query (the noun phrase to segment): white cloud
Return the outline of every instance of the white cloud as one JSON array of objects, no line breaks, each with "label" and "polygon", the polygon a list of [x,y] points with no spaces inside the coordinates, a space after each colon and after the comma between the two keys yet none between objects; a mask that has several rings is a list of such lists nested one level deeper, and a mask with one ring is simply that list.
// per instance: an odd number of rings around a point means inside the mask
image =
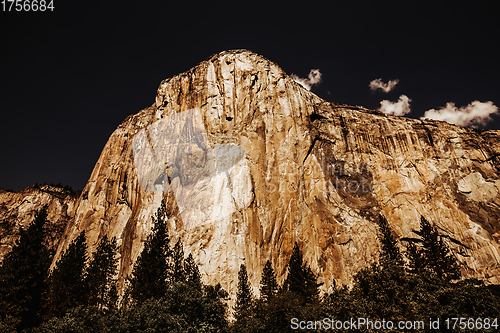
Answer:
[{"label": "white cloud", "polygon": [[409,98],[405,95],[401,95],[398,100],[397,102],[393,102],[386,100],[380,101],[381,107],[378,109],[382,112],[392,115],[399,116],[403,116],[411,112],[410,105],[411,99]]},{"label": "white cloud", "polygon": [[389,80],[389,82],[388,83],[384,83],[381,78],[373,80],[372,80],[369,85],[370,89],[373,91],[380,89],[384,91],[386,93],[390,92],[399,82],[399,80],[398,79],[394,80]]},{"label": "white cloud", "polygon": [[292,73],[290,77],[305,88],[305,89],[310,90],[313,85],[319,84],[322,80],[322,75],[319,69],[311,69],[311,70],[308,75],[308,79],[298,77],[297,75],[293,74]]},{"label": "white cloud", "polygon": [[421,119],[429,118],[430,119],[441,120],[461,126],[470,126],[476,128],[480,125],[484,126],[484,125],[493,120],[490,115],[498,113],[498,107],[494,105],[492,101],[484,102],[480,102],[476,100],[464,107],[458,108],[451,102],[447,103],[446,106],[438,110],[432,109],[426,111]]}]

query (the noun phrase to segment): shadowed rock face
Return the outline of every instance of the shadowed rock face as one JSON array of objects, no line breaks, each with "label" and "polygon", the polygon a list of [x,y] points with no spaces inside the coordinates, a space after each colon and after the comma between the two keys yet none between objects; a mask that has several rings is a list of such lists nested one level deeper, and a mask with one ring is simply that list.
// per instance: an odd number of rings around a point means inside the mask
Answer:
[{"label": "shadowed rock face", "polygon": [[[77,204],[74,219],[68,224],[55,261],[82,229],[86,230],[90,245],[94,246],[105,235],[116,236],[121,246],[119,275],[121,282],[130,272],[151,228],[151,217],[164,198],[167,202],[170,232],[174,242],[180,236],[188,253],[192,253],[201,270],[204,282],[219,283],[234,296],[239,265],[245,261],[253,288],[257,288],[266,259],[270,258],[281,282],[295,241],[301,246],[305,258],[327,287],[333,280],[350,285],[353,273],[377,259],[379,247],[375,217],[382,213],[400,238],[415,238],[421,214],[437,226],[462,264],[463,274],[499,283],[500,157],[500,132],[463,128],[436,121],[423,121],[386,115],[372,110],[327,102],[301,87],[275,64],[255,53],[238,50],[217,54],[190,70],[162,82],[153,105],[126,119],[110,137]],[[191,118],[166,126],[175,114],[196,109],[201,120],[196,125]],[[165,144],[154,128],[175,133],[168,138],[190,137]]]}]

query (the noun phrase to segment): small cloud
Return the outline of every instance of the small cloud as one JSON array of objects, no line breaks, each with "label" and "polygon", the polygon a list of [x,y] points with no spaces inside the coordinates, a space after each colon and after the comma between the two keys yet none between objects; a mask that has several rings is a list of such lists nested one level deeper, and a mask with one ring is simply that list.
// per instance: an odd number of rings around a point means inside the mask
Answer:
[{"label": "small cloud", "polygon": [[457,108],[453,102],[446,103],[446,106],[440,109],[431,109],[426,111],[421,119],[425,119],[425,118],[445,121],[451,123],[461,126],[470,126],[474,128],[485,125],[494,119],[490,118],[492,114],[498,114],[498,107],[494,105],[492,101],[484,102],[480,102],[476,100],[464,107]]},{"label": "small cloud", "polygon": [[399,80],[398,79],[394,80],[389,80],[389,82],[388,83],[384,83],[381,78],[373,80],[369,83],[370,90],[374,91],[378,89],[380,89],[386,93],[390,92],[399,82]]},{"label": "small cloud", "polygon": [[398,116],[403,116],[411,112],[410,105],[409,105],[411,101],[412,100],[405,95],[401,95],[398,100],[397,102],[393,102],[386,100],[384,100],[380,102],[381,106],[378,110],[387,114]]},{"label": "small cloud", "polygon": [[319,69],[311,69],[311,70],[308,75],[308,79],[298,77],[297,75],[293,74],[292,73],[290,77],[295,81],[304,87],[305,89],[310,90],[313,85],[319,84],[322,80],[322,75]]}]

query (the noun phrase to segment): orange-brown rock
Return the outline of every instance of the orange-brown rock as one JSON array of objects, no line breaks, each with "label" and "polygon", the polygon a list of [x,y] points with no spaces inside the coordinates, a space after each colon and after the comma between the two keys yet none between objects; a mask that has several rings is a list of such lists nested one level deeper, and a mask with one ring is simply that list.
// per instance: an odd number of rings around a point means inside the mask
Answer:
[{"label": "orange-brown rock", "polygon": [[[328,102],[301,87],[278,66],[260,55],[242,49],[217,54],[188,71],[161,82],[153,105],[126,119],[111,135],[76,206],[74,218],[68,225],[55,259],[84,228],[92,247],[103,235],[116,236],[120,245],[120,281],[129,274],[151,228],[151,216],[164,198],[167,202],[170,232],[174,240],[182,238],[185,253],[192,253],[201,270],[204,282],[219,283],[234,296],[236,288],[238,267],[245,262],[252,286],[257,290],[263,266],[270,258],[281,282],[285,275],[285,268],[295,242],[299,243],[305,258],[327,287],[334,279],[339,283],[350,284],[356,271],[377,259],[379,247],[375,217],[383,213],[399,238],[412,238],[422,215],[437,226],[459,260],[465,276],[481,278],[493,283],[500,283],[499,223],[500,217],[500,132],[457,127],[443,122],[391,116],[367,109]],[[183,140],[188,135],[196,141]],[[169,144],[161,140],[167,137]]]},{"label": "orange-brown rock", "polygon": [[12,248],[19,237],[20,229],[25,229],[32,222],[37,211],[46,205],[48,214],[47,218],[49,222],[45,225],[46,237],[46,244],[51,249],[56,250],[66,227],[69,221],[73,218],[75,205],[77,201],[78,197],[74,192],[63,188],[47,185],[30,187],[18,193],[8,191],[0,190],[0,263],[4,257]]}]

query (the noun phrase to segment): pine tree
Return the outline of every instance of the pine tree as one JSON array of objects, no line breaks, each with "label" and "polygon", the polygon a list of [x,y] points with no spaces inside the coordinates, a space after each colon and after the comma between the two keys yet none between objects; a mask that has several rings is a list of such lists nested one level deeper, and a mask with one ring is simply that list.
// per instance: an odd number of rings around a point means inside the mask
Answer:
[{"label": "pine tree", "polygon": [[262,275],[260,283],[260,298],[255,303],[254,320],[247,323],[248,328],[246,332],[279,332],[283,330],[283,327],[287,326],[287,313],[289,309],[283,309],[286,305],[286,299],[288,295],[284,293],[279,293],[279,288],[273,268],[270,260],[267,260],[262,272]]},{"label": "pine tree", "polygon": [[276,279],[275,273],[269,260],[267,260],[263,270],[260,285],[260,299],[265,302],[267,302],[277,294],[278,290],[278,285]]},{"label": "pine tree", "polygon": [[284,284],[284,291],[293,292],[302,298],[299,301],[310,303],[314,302],[318,300],[320,284],[317,283],[317,278],[308,265],[304,264],[302,254],[297,243],[296,242],[291,257],[287,267],[288,274]]},{"label": "pine tree", "polygon": [[422,216],[421,218],[421,222],[423,238],[423,245],[426,250],[425,255],[428,261],[428,267],[432,267],[438,276],[446,280],[459,279],[460,277],[460,272],[457,260],[453,256],[447,245],[444,243],[443,238],[439,236],[435,226],[431,227],[429,222]]},{"label": "pine tree", "polygon": [[172,281],[175,282],[185,282],[186,280],[186,273],[184,267],[184,257],[183,246],[181,241],[180,238],[179,239],[175,245],[173,250],[172,253],[172,259],[173,263],[172,268]]},{"label": "pine tree", "polygon": [[[460,278],[460,271],[457,261],[451,253],[448,247],[438,233],[436,227],[431,225],[422,215],[421,218],[420,229],[417,233],[422,237],[422,248],[418,250],[416,249],[410,249],[410,266],[420,267],[422,266],[432,271],[440,278],[447,280],[457,279]],[[421,259],[421,262],[416,261]]]},{"label": "pine tree", "polygon": [[87,297],[87,304],[90,306],[96,306],[100,308],[107,307],[109,301],[108,299],[110,295],[109,292],[114,286],[115,282],[113,278],[116,273],[117,267],[117,261],[116,257],[118,249],[115,237],[113,237],[110,241],[106,235],[104,235],[92,257],[88,267],[84,281]]},{"label": "pine tree", "polygon": [[425,269],[426,265],[422,250],[420,250],[414,242],[410,241],[411,242],[408,242],[406,255],[407,255],[409,262],[408,266],[409,270],[409,272],[414,274],[418,274],[422,273]]},{"label": "pine tree", "polygon": [[184,268],[186,275],[186,282],[194,287],[199,290],[202,288],[201,277],[198,266],[194,261],[192,254],[189,254],[188,258],[185,261]]},{"label": "pine tree", "polygon": [[20,319],[20,329],[36,326],[39,321],[39,313],[41,309],[42,296],[46,286],[46,281],[49,271],[51,260],[51,253],[44,244],[44,230],[43,228],[47,221],[47,206],[44,206],[41,210],[37,212],[33,221],[26,230],[21,230],[19,239],[14,246],[11,252],[7,254],[0,268],[0,319],[4,320],[6,316],[11,316]]},{"label": "pine tree", "polygon": [[393,236],[392,231],[386,219],[381,215],[379,215],[379,223],[378,223],[381,242],[381,264],[384,265],[392,264],[403,268],[403,259],[398,246],[396,238]]},{"label": "pine tree", "polygon": [[46,294],[44,303],[45,313],[45,317],[48,318],[55,316],[61,317],[70,309],[84,304],[84,279],[87,260],[85,231],[82,231],[78,237],[72,242],[57,263],[55,268],[49,277],[48,290]]},{"label": "pine tree", "polygon": [[169,246],[169,237],[167,232],[166,223],[167,218],[165,200],[164,200],[153,217],[153,230],[145,242],[143,250],[135,263],[131,278],[129,280],[129,287],[128,293],[133,300],[137,302],[142,302],[150,298],[159,298],[166,294],[168,283],[171,274],[169,264],[171,254]]},{"label": "pine tree", "polygon": [[108,294],[106,307],[109,309],[116,309],[118,308],[119,300],[119,295],[117,281],[113,280],[109,288]]},{"label": "pine tree", "polygon": [[246,267],[243,263],[242,265],[241,263],[238,275],[238,283],[237,298],[235,308],[235,317],[237,321],[241,321],[247,318],[247,314],[252,305],[253,297],[248,279]]}]

